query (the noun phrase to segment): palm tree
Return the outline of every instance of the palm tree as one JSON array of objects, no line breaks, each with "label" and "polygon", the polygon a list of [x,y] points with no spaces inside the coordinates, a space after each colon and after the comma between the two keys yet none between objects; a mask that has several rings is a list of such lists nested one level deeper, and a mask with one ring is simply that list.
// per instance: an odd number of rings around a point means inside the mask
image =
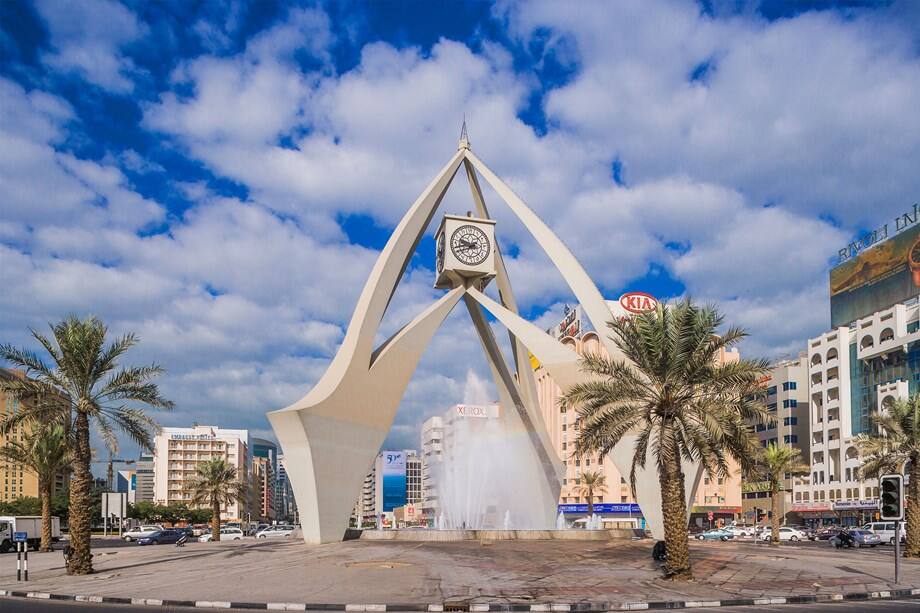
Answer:
[{"label": "palm tree", "polygon": [[248,486],[240,480],[236,467],[230,464],[224,458],[215,458],[198,465],[196,474],[187,488],[191,495],[191,505],[209,505],[212,511],[211,523],[212,541],[220,541],[220,511],[222,505],[229,505],[238,500],[246,500]]},{"label": "palm tree", "polygon": [[576,490],[578,494],[587,498],[588,502],[587,516],[593,516],[594,508],[593,502],[595,493],[606,493],[606,477],[598,471],[585,471],[580,478],[580,483]]},{"label": "palm tree", "polygon": [[571,387],[562,397],[563,404],[575,407],[583,421],[575,454],[608,453],[630,432],[638,435],[629,478],[635,495],[637,468],[644,468],[650,453],[656,465],[662,499],[662,509],[667,557],[664,571],[669,578],[688,580],[692,578],[688,539],[687,514],[682,459],[699,461],[709,477],[729,475],[729,458],[734,458],[745,470],[759,447],[746,422],[768,417],[758,393],[762,386],[756,380],[769,369],[764,360],[740,360],[724,364],[718,363],[722,351],[733,346],[747,336],[744,330],[730,326],[721,337],[716,334],[725,319],[713,306],[699,307],[688,300],[608,323],[612,339],[626,359],[589,355],[582,358],[582,369],[590,379]]},{"label": "palm tree", "polygon": [[164,371],[158,366],[118,367],[119,359],[138,342],[134,334],[127,334],[106,345],[107,327],[93,315],[82,320],[72,315],[50,326],[53,340],[36,331],[31,331],[34,338],[50,355],[53,365],[49,366],[34,352],[0,344],[0,358],[26,370],[26,377],[2,382],[4,390],[18,397],[31,399],[15,414],[6,416],[0,423],[0,432],[4,433],[29,420],[41,429],[62,421],[69,435],[73,471],[69,492],[69,534],[72,551],[67,566],[68,574],[87,574],[92,572],[90,537],[93,504],[91,463],[90,430],[93,424],[107,446],[114,449],[117,445],[116,431],[121,431],[144,449],[153,450],[153,434],[159,427],[141,408],[124,404],[135,403],[169,410],[174,404],[162,397],[153,379]]},{"label": "palm tree", "polygon": [[863,474],[877,477],[886,473],[902,473],[907,471],[909,475],[906,512],[906,544],[904,557],[920,557],[920,394],[916,394],[906,400],[899,400],[886,405],[887,411],[873,415],[873,421],[879,430],[877,434],[861,434],[857,436],[857,444],[864,459],[860,470]]},{"label": "palm tree", "polygon": [[64,427],[58,423],[47,429],[28,429],[23,441],[9,440],[0,449],[0,458],[8,462],[20,465],[37,476],[42,519],[40,551],[52,551],[51,506],[55,476],[67,468],[70,463],[69,447]]},{"label": "palm tree", "polygon": [[771,545],[779,545],[779,529],[781,524],[780,507],[780,496],[784,491],[783,482],[787,474],[801,474],[809,472],[809,466],[801,462],[801,450],[786,446],[779,447],[775,443],[771,443],[757,455],[753,464],[748,473],[750,478],[756,481],[765,481],[769,483],[772,500],[771,539]]}]

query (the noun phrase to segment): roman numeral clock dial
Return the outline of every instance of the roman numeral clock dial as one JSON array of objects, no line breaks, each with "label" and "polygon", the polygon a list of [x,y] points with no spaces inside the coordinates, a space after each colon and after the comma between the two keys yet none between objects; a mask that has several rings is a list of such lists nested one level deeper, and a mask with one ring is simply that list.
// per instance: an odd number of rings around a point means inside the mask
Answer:
[{"label": "roman numeral clock dial", "polygon": [[466,265],[475,266],[481,264],[488,258],[491,246],[486,234],[478,227],[471,225],[463,225],[454,230],[450,238],[450,248],[455,258]]}]

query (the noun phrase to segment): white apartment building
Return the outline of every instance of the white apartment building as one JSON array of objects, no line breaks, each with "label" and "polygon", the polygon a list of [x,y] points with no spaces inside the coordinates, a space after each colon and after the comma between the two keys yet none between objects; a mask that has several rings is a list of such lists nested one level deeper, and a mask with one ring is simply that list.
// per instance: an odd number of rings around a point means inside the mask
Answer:
[{"label": "white apartment building", "polygon": [[364,480],[361,491],[352,512],[352,518],[357,527],[387,526],[388,521],[392,526],[394,508],[408,504],[419,504],[423,498],[422,473],[422,461],[416,450],[385,451],[379,453]]},{"label": "white apartment building", "polygon": [[435,473],[435,468],[443,459],[444,422],[442,416],[433,416],[423,423],[421,431],[421,458],[422,498],[421,502],[423,515],[428,518],[437,517],[440,511],[439,495]]},{"label": "white apartment building", "polygon": [[[248,460],[249,434],[247,430],[224,429],[212,426],[196,426],[189,428],[165,428],[155,437],[154,468],[154,497],[156,502],[162,504],[189,504],[191,497],[187,487],[194,477],[200,464],[213,458],[223,458],[236,468],[241,480],[248,480]],[[246,501],[238,501],[221,509],[221,520],[244,520]]]},{"label": "white apartment building", "polygon": [[878,486],[876,479],[860,479],[857,471],[861,463],[860,455],[855,443],[855,435],[872,431],[871,415],[884,409],[893,399],[904,399],[917,392],[920,381],[920,309],[917,296],[907,301],[858,319],[847,326],[834,329],[808,341],[810,412],[810,484],[795,490],[795,505],[807,519],[841,519],[845,523],[856,524],[871,517],[877,508]]}]

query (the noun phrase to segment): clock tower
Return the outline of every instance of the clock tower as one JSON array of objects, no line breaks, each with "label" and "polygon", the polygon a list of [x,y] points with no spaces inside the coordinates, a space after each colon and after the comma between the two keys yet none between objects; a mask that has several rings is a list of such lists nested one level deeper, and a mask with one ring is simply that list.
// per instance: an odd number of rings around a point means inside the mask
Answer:
[{"label": "clock tower", "polygon": [[436,241],[436,267],[437,273],[435,288],[448,289],[463,285],[469,285],[472,280],[480,280],[487,281],[495,276],[495,238],[494,233],[495,221],[490,219],[474,218],[469,213],[466,217],[447,214],[443,218],[435,237]]}]

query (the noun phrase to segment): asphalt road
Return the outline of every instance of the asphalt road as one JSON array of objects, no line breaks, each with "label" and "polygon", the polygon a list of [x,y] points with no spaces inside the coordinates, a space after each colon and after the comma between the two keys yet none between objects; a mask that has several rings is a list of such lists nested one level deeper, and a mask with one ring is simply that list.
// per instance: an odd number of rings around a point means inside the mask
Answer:
[{"label": "asphalt road", "polygon": [[[920,608],[920,600],[909,600],[865,602],[827,603],[807,605],[788,605],[741,607],[725,607],[693,609],[693,611],[720,613],[742,612],[749,613],[794,613],[807,612],[872,613],[876,612],[887,613],[916,613]],[[0,597],[0,609],[5,613],[86,613],[98,611],[102,613],[136,612],[143,611],[166,613],[188,613],[204,609],[181,607],[177,608],[136,605],[115,605]],[[221,609],[225,611],[241,611],[244,609]]]}]

